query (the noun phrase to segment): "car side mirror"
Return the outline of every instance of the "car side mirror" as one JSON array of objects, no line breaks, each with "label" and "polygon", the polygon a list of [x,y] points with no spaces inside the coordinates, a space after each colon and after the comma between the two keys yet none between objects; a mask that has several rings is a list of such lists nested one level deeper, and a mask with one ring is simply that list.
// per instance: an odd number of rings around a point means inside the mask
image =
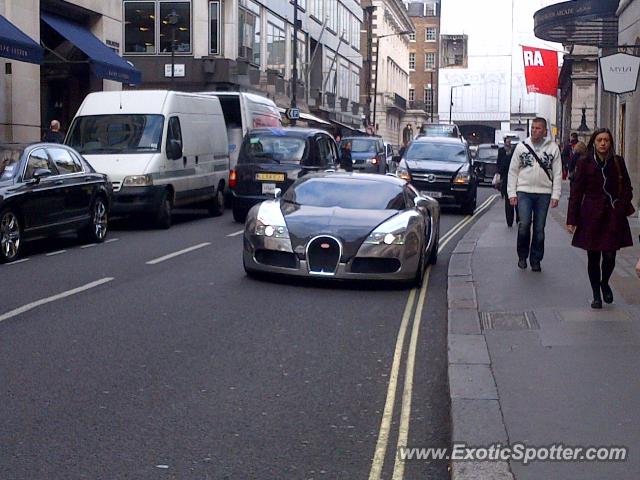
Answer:
[{"label": "car side mirror", "polygon": [[51,170],[43,168],[39,168],[34,171],[30,180],[30,183],[39,183],[42,178],[45,178],[52,175],[52,174]]},{"label": "car side mirror", "polygon": [[167,158],[171,160],[175,160],[180,159],[183,155],[182,144],[178,140],[172,139],[167,143]]}]

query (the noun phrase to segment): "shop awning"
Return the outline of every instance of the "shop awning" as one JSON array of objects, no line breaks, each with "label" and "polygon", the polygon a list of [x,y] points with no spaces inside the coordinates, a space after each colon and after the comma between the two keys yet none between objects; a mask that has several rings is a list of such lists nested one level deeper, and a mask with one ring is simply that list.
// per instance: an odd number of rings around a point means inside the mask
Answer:
[{"label": "shop awning", "polygon": [[96,37],[86,28],[79,24],[42,11],[41,19],[52,28],[88,56],[93,73],[99,78],[130,84],[137,84],[141,82],[141,73]]},{"label": "shop awning", "polygon": [[603,47],[613,47],[618,45],[618,20],[615,14],[620,0],[573,0],[551,5],[537,11],[534,15],[534,28],[535,36],[545,40],[562,43],[566,45],[581,45]]},{"label": "shop awning", "polygon": [[43,55],[43,48],[0,14],[0,57],[8,58],[25,62],[38,64],[42,63]]}]

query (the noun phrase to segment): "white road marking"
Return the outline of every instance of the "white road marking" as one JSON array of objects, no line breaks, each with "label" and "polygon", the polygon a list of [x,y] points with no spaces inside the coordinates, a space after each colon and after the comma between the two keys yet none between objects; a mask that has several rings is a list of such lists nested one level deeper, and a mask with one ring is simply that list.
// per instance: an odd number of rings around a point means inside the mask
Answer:
[{"label": "white road marking", "polygon": [[151,265],[157,264],[159,263],[173,258],[207,246],[212,244],[209,242],[205,242],[179,251],[160,257],[146,262],[146,264]]},{"label": "white road marking", "polygon": [[110,243],[114,242],[119,241],[119,238],[112,238],[107,240],[103,243]]},{"label": "white road marking", "polygon": [[85,249],[94,247],[98,245],[97,243],[91,243],[93,244],[89,244],[83,245],[79,248],[84,249]]},{"label": "white road marking", "polygon": [[62,250],[58,251],[52,252],[45,254],[45,256],[53,256],[61,254],[66,252],[66,250]]},{"label": "white road marking", "polygon": [[244,232],[244,229],[238,231],[227,235],[227,237],[234,237],[240,235]]},{"label": "white road marking", "polygon": [[83,286],[72,289],[28,304],[10,311],[4,314],[0,315],[0,322],[16,316],[31,310],[42,305],[71,296],[112,281],[115,278],[109,277],[104,278],[87,284]]},{"label": "white road marking", "polygon": [[12,265],[13,265],[26,262],[30,260],[30,258],[24,258],[19,260],[13,261],[11,262],[6,264],[7,266]]},{"label": "white road marking", "polygon": [[408,323],[413,306],[416,292],[416,288],[412,288],[410,293],[406,305],[402,319],[396,343],[394,355],[387,392],[386,400],[383,413],[377,442],[369,476],[369,480],[380,480],[387,448],[388,440],[393,414],[394,405],[403,346]]}]

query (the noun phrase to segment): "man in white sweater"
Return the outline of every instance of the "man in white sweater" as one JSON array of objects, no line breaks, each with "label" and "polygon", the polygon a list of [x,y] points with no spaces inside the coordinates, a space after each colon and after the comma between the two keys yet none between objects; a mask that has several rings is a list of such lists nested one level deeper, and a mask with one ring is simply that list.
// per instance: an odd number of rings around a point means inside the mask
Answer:
[{"label": "man in white sweater", "polygon": [[[544,251],[544,232],[549,205],[553,208],[557,207],[561,193],[562,167],[559,147],[547,137],[547,124],[544,118],[537,117],[532,121],[531,136],[517,145],[512,156],[509,169],[507,191],[511,205],[517,206],[520,220],[517,240],[518,268],[527,269],[527,258],[529,259],[532,271],[540,272]],[[533,224],[533,235],[530,233]]]}]

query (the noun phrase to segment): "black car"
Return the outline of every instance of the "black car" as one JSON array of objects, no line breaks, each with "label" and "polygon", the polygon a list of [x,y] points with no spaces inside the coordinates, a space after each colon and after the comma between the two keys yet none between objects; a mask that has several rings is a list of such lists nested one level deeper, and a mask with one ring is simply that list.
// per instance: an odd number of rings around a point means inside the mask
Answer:
[{"label": "black car", "polygon": [[336,168],[339,161],[337,144],[325,130],[300,128],[261,128],[252,130],[245,136],[239,154],[237,166],[230,174],[230,185],[233,196],[233,217],[238,222],[244,222],[248,212],[252,206],[272,196],[276,188],[284,191],[297,179],[311,172],[316,172]]},{"label": "black car", "polygon": [[442,204],[451,204],[460,206],[465,213],[473,213],[477,203],[477,176],[467,145],[457,138],[435,137],[419,137],[410,144],[403,156],[396,172],[397,176],[408,181],[424,196],[429,196],[435,198]]},{"label": "black car", "polygon": [[24,240],[69,231],[77,231],[86,240],[92,243],[103,242],[107,234],[108,216],[112,192],[112,187],[106,176],[95,171],[80,154],[71,148],[60,144],[39,143],[30,145],[0,144],[0,263],[10,262],[18,258]]},{"label": "black car", "polygon": [[353,164],[353,171],[357,172],[385,174],[388,170],[387,151],[382,137],[378,136],[356,136],[352,137],[346,137],[341,140],[340,148],[343,148],[346,143],[351,142],[351,153]]},{"label": "black car", "polygon": [[480,144],[478,146],[474,164],[478,171],[478,175],[480,183],[491,184],[493,177],[497,171],[498,145],[494,144]]}]

